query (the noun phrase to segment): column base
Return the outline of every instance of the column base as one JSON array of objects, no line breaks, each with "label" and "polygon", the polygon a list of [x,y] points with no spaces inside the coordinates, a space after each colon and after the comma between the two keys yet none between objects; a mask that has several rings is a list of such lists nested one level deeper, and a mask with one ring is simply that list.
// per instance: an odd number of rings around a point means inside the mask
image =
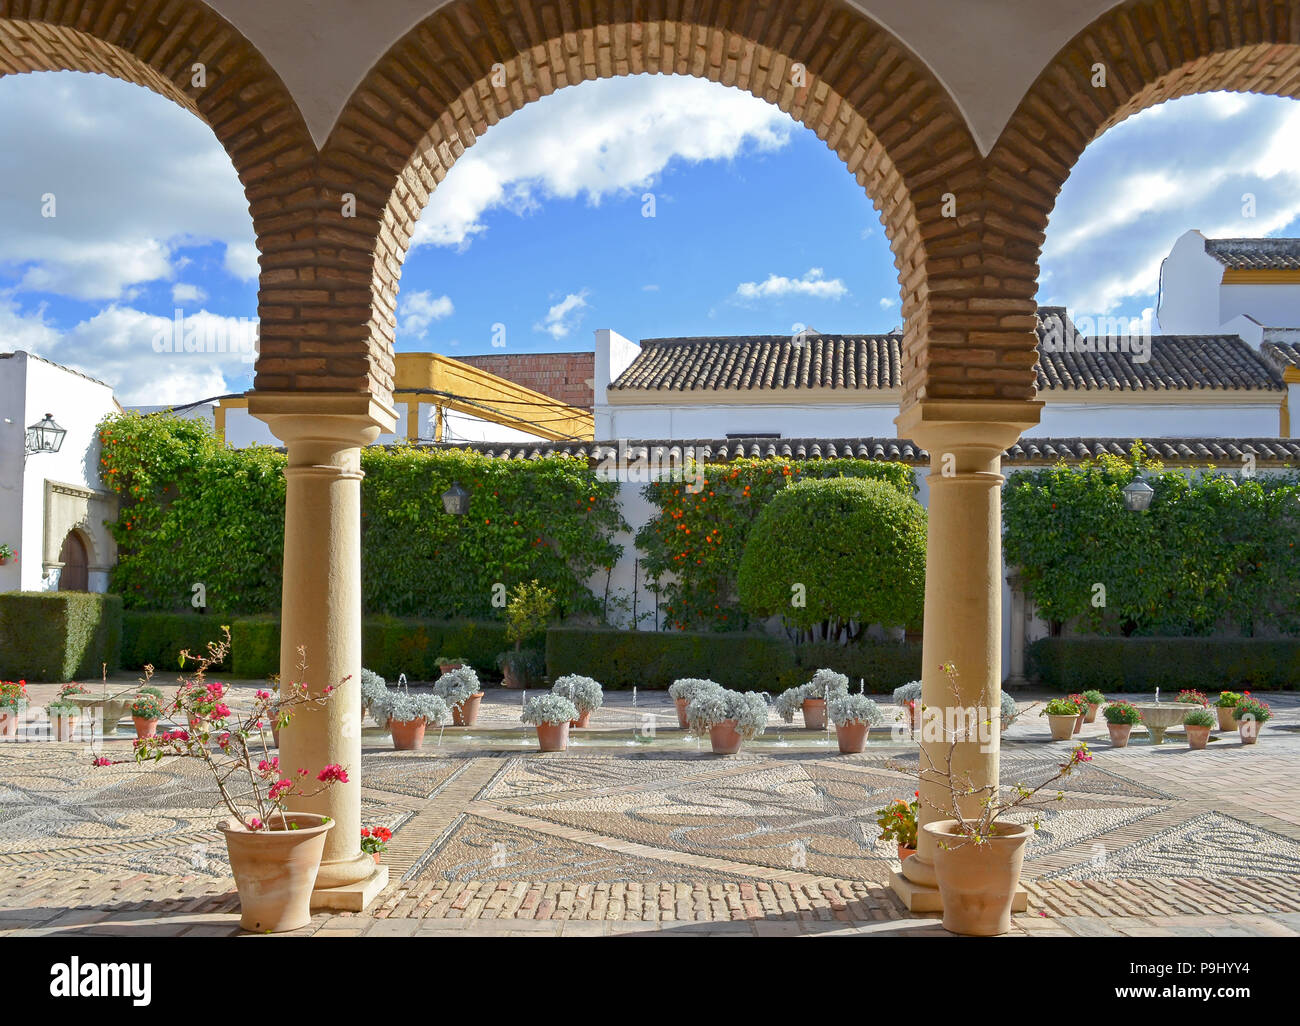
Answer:
[{"label": "column base", "polygon": [[341,886],[313,889],[310,906],[313,911],[336,911],[361,912],[371,903],[388,884],[389,872],[387,865],[376,865],[370,877],[358,882]]},{"label": "column base", "polygon": [[[916,883],[906,877],[899,871],[894,871],[891,876],[890,886],[908,911],[914,913],[940,913],[944,910],[939,889]],[[1018,885],[1012,900],[1012,913],[1026,912],[1028,908],[1028,892],[1024,887]]]},{"label": "column base", "polygon": [[1027,688],[1030,684],[1030,682],[1024,675],[1014,675],[1008,677],[1002,684],[1003,689],[1014,689]]}]

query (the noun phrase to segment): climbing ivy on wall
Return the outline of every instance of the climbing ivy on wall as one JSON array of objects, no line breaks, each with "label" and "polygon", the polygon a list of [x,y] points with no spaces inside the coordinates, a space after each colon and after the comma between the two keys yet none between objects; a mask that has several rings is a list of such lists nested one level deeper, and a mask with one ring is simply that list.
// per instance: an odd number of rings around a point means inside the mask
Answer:
[{"label": "climbing ivy on wall", "polygon": [[[1004,488],[1004,553],[1008,566],[1020,566],[1026,591],[1044,619],[1073,623],[1080,629],[1101,634],[1198,636],[1229,626],[1251,635],[1264,628],[1300,633],[1300,489],[1295,475],[1243,478],[1218,472],[1191,475],[1166,470],[1139,446],[1128,459],[1105,455],[1074,467],[1063,465],[1013,474]],[[1121,490],[1141,472],[1156,492],[1147,512],[1126,511]]]},{"label": "climbing ivy on wall", "polygon": [[[493,598],[521,581],[537,580],[555,591],[560,615],[602,612],[603,594],[594,594],[583,582],[611,568],[621,552],[612,535],[625,527],[618,512],[614,483],[599,481],[585,459],[559,456],[527,461],[506,461],[468,452],[429,451],[400,447],[362,450],[362,600],[367,613],[433,617],[503,615]],[[283,454],[269,447],[229,449],[203,424],[170,416],[125,414],[107,419],[101,427],[103,478],[121,499],[119,519],[111,526],[120,551],[112,589],[122,594],[128,609],[188,610],[193,583],[204,583],[208,607],[228,614],[279,610],[284,506]],[[440,495],[456,480],[472,494],[468,516],[446,514]]]},{"label": "climbing ivy on wall", "polygon": [[660,598],[661,625],[680,630],[738,630],[749,626],[738,600],[737,575],[749,532],[762,508],[777,492],[800,479],[854,477],[882,480],[911,497],[916,492],[912,472],[905,464],[860,460],[803,460],[745,459],[706,467],[701,487],[694,493],[686,480],[651,481],[642,492],[659,510],[637,534],[636,545],[643,554],[643,565],[649,586]]}]

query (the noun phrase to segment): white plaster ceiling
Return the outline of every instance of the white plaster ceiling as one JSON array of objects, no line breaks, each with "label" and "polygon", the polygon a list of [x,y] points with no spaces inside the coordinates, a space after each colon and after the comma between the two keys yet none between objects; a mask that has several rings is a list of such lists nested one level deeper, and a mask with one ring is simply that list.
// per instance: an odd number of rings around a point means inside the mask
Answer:
[{"label": "white plaster ceiling", "polygon": [[[958,103],[981,149],[988,152],[1037,74],[1075,34],[1118,0],[849,0],[895,34],[929,65]],[[356,85],[389,47],[446,0],[208,0],[210,6],[237,27],[268,59],[295,98],[318,145],[322,145]]]}]

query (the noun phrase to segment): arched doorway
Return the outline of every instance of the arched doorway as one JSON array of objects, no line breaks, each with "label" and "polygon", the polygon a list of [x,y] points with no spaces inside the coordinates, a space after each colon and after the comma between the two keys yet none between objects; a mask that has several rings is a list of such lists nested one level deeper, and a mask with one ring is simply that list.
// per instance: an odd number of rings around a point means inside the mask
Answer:
[{"label": "arched doorway", "polygon": [[62,544],[59,559],[62,567],[59,578],[58,591],[88,591],[88,554],[86,546],[76,529],[68,532]]}]

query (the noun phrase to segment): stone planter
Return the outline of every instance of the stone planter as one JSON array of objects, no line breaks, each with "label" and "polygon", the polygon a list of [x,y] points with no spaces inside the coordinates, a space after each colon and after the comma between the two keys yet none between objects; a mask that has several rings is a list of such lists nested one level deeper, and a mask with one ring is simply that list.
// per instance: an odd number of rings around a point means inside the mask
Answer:
[{"label": "stone planter", "polygon": [[865,722],[851,721],[842,724],[836,724],[835,727],[839,749],[842,754],[854,754],[863,752],[867,743],[869,724]]},{"label": "stone planter", "polygon": [[1238,730],[1242,745],[1252,745],[1256,743],[1263,726],[1259,721],[1252,719],[1238,721]]},{"label": "stone planter", "polygon": [[115,732],[118,722],[127,715],[134,701],[134,697],[126,697],[103,693],[96,695],[72,695],[65,699],[81,708],[83,714],[93,714],[94,709],[100,708],[102,717],[102,730],[105,735],[110,735]]},{"label": "stone planter", "polygon": [[710,736],[713,754],[727,755],[736,754],[743,745],[743,738],[737,730],[738,722],[732,718],[710,726]]},{"label": "stone planter", "polygon": [[923,826],[935,842],[933,861],[943,906],[943,925],[949,932],[973,936],[995,936],[1009,932],[1012,903],[1019,883],[1025,847],[1034,829],[1029,825],[996,823],[986,844],[977,845],[966,841],[955,832],[956,820],[935,821]]},{"label": "stone planter", "polygon": [[908,858],[916,853],[916,848],[909,847],[899,844],[901,845],[897,845],[897,855],[900,863],[904,862]]},{"label": "stone planter", "polygon": [[1218,722],[1218,729],[1222,731],[1231,731],[1237,729],[1237,722],[1235,718],[1235,707],[1217,706],[1216,711]]},{"label": "stone planter", "polygon": [[1100,706],[1098,703],[1089,703],[1088,706],[1085,718],[1085,723],[1094,723],[1096,720]]},{"label": "stone planter", "polygon": [[1076,721],[1079,717],[1075,714],[1049,714],[1048,717],[1052,740],[1069,740],[1073,735]]},{"label": "stone planter", "polygon": [[290,812],[270,830],[248,831],[235,821],[228,820],[220,825],[226,839],[232,872],[235,878],[241,906],[241,929],[259,933],[292,931],[308,925],[311,919],[310,900],[322,857],[326,833],[334,824],[321,815]]},{"label": "stone planter", "polygon": [[802,704],[802,711],[806,728],[824,730],[826,726],[826,703],[824,699],[805,699]]},{"label": "stone planter", "polygon": [[570,725],[568,721],[558,723],[540,723],[536,725],[539,747],[542,752],[555,752],[567,750]]},{"label": "stone planter", "polygon": [[1123,748],[1128,746],[1133,725],[1126,723],[1107,723],[1111,744],[1114,748]]},{"label": "stone planter", "polygon": [[1185,725],[1184,729],[1187,736],[1189,747],[1194,750],[1203,750],[1206,746],[1210,735],[1211,727],[1205,726]]},{"label": "stone planter", "polygon": [[475,726],[479,715],[483,692],[478,692],[469,696],[460,704],[451,708],[453,726]]},{"label": "stone planter", "polygon": [[679,725],[682,729],[687,729],[689,725],[687,718],[686,711],[688,703],[685,698],[675,698],[674,702],[677,714]]},{"label": "stone planter", "polygon": [[426,722],[422,717],[413,720],[403,721],[390,719],[387,726],[392,736],[394,749],[400,751],[419,750],[423,743],[426,726]]},{"label": "stone planter", "polygon": [[145,718],[132,715],[132,719],[135,727],[137,738],[155,737],[158,720],[155,718]]},{"label": "stone planter", "polygon": [[589,725],[591,714],[591,710],[586,710],[581,712],[579,718],[570,722],[570,726],[574,728],[585,728]]}]

